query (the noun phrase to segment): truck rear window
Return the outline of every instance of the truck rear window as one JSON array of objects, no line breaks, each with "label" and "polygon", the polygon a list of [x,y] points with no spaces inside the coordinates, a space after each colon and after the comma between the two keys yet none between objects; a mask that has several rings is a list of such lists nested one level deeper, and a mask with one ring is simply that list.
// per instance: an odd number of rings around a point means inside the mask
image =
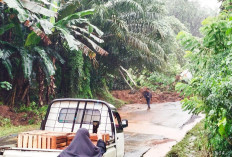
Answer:
[{"label": "truck rear window", "polygon": [[[83,111],[85,110],[81,109],[78,109],[78,111],[76,117],[75,116],[76,109],[74,108],[62,108],[60,111],[58,120],[60,124],[61,123],[73,123],[74,118],[75,120],[75,124],[80,124],[81,122],[82,117],[83,115]],[[93,121],[99,121],[100,123],[101,114],[100,116],[100,111],[98,110],[86,109],[85,111],[85,115],[83,120],[83,124],[93,124]]]}]

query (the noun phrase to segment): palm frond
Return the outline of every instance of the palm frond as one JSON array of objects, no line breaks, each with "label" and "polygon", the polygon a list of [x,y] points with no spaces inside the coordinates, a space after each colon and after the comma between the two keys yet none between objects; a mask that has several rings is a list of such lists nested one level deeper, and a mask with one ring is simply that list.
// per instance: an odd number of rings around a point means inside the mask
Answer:
[{"label": "palm frond", "polygon": [[55,74],[55,70],[53,64],[51,60],[48,56],[44,49],[40,47],[34,47],[34,49],[33,50],[38,53],[40,57],[42,60],[40,60],[43,65],[42,67],[45,73],[46,73],[46,77],[49,78],[51,78],[49,77]]},{"label": "palm frond", "polygon": [[78,0],[70,0],[63,5],[61,7],[58,11],[58,20],[64,19],[63,18],[68,16],[69,15],[74,13],[80,5],[80,1]]},{"label": "palm frond", "polygon": [[18,11],[19,14],[17,15],[21,23],[22,21],[22,23],[27,20],[29,16],[29,12],[23,8],[23,6],[19,0],[4,0],[5,3],[11,8],[13,8]]},{"label": "palm frond", "polygon": [[59,53],[58,53],[52,49],[48,47],[46,47],[45,50],[47,53],[48,54],[50,55],[48,56],[52,56],[56,59],[62,64],[66,63],[65,62],[65,60],[61,57]]},{"label": "palm frond", "polygon": [[99,43],[103,43],[105,41],[103,40],[95,35],[94,35],[85,29],[80,27],[74,26],[70,27],[77,31],[81,33],[82,35],[91,37],[93,39],[97,42]]},{"label": "palm frond", "polygon": [[57,13],[51,10],[49,10],[43,7],[39,4],[35,2],[27,0],[21,0],[21,5],[22,3],[23,7],[34,13],[39,14],[50,17],[57,17]]},{"label": "palm frond", "polygon": [[135,1],[133,0],[111,0],[104,4],[104,5],[106,8],[111,9],[117,10],[121,12],[125,12],[136,11],[142,13],[143,13],[143,9],[141,5]]},{"label": "palm frond", "polygon": [[84,36],[80,33],[76,31],[74,31],[76,36],[79,37],[76,39],[79,39],[80,43],[84,43],[88,48],[97,53],[101,55],[108,55],[108,52],[104,50],[104,49],[99,46],[94,42],[90,39],[85,36]]},{"label": "palm frond", "polygon": [[38,44],[41,40],[42,39],[38,36],[37,35],[33,30],[29,35],[28,33],[28,35],[25,42],[24,46],[27,47],[33,46]]},{"label": "palm frond", "polygon": [[55,26],[55,28],[61,32],[64,38],[68,44],[69,47],[72,52],[74,50],[79,51],[79,48],[77,46],[79,45],[77,41],[75,39],[73,35],[71,35],[70,31],[68,29],[60,27],[61,26]]},{"label": "palm frond", "polygon": [[105,27],[107,27],[112,34],[120,39],[126,40],[125,39],[125,35],[128,31],[129,33],[127,25],[125,21],[119,19],[113,18],[114,19],[110,19],[106,20]]},{"label": "palm frond", "polygon": [[32,78],[30,77],[32,72],[33,63],[33,59],[31,54],[28,53],[28,50],[24,49],[25,48],[20,48],[19,50],[22,60],[22,68],[24,73],[24,77],[27,79],[28,79]]},{"label": "palm frond", "polygon": [[7,24],[0,27],[0,35],[4,34],[6,31],[14,27],[15,25],[12,23],[8,24]]},{"label": "palm frond", "polygon": [[134,36],[128,34],[126,37],[127,44],[128,44],[132,47],[136,49],[138,49],[145,52],[150,55],[151,53],[150,49],[149,49],[147,44],[142,41]]},{"label": "palm frond", "polygon": [[55,22],[55,26],[61,25],[65,26],[67,24],[72,20],[76,19],[89,15],[93,15],[95,11],[93,10],[95,9],[88,9],[90,10],[81,11],[70,15],[60,20],[56,23]]},{"label": "palm frond", "polygon": [[13,78],[12,71],[12,65],[9,57],[16,52],[14,51],[13,51],[5,49],[0,49],[0,62],[2,62],[2,63],[6,69],[10,77]]},{"label": "palm frond", "polygon": [[52,34],[52,31],[51,31],[53,27],[54,27],[52,23],[47,20],[43,19],[40,19],[39,22],[45,33],[46,34]]},{"label": "palm frond", "polygon": [[[88,32],[88,34],[92,35],[91,34],[94,30],[96,34],[97,32],[97,34],[100,38],[104,33],[99,29],[88,21],[87,19],[79,18],[80,19],[75,19],[70,21],[68,24],[71,25],[75,30],[75,27],[80,26],[79,29],[82,25],[83,28],[83,26],[87,26],[89,27]],[[99,43],[103,42],[99,40]],[[93,31],[90,31],[90,27],[92,30]]]}]

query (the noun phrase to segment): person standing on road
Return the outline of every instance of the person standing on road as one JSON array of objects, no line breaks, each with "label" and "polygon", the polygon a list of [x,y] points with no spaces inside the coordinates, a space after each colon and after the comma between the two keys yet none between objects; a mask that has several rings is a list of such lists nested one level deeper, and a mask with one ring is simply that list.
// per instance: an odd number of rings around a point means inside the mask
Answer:
[{"label": "person standing on road", "polygon": [[148,87],[143,93],[143,95],[146,100],[148,107],[148,111],[150,108],[150,102],[152,99],[152,94],[149,89]]}]

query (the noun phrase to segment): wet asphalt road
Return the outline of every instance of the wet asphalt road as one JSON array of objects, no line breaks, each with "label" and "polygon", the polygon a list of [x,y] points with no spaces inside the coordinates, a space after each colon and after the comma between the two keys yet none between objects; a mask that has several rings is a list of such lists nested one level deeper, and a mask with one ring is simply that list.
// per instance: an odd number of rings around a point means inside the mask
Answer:
[{"label": "wet asphalt road", "polygon": [[125,133],[125,150],[126,152],[125,157],[142,157],[140,156],[149,157],[160,157],[164,156],[171,148],[175,144],[182,139],[189,130],[198,122],[204,117],[202,116],[194,116],[185,111],[182,110],[180,102],[168,102],[170,103],[152,104],[151,109],[147,111],[147,106],[144,104],[131,104],[123,106],[119,111],[121,115],[122,119],[128,119],[129,123],[129,127],[124,129]]}]

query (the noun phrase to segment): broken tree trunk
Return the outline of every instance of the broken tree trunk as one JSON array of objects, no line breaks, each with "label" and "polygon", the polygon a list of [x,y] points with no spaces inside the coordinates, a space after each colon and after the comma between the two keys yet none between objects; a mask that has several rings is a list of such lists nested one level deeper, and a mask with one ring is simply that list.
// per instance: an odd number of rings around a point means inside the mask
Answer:
[{"label": "broken tree trunk", "polygon": [[119,67],[126,73],[130,80],[133,84],[136,88],[137,86],[137,85],[133,79],[132,78],[130,74],[126,69],[121,66]]},{"label": "broken tree trunk", "polygon": [[119,71],[125,81],[132,91],[134,91],[133,87],[129,84],[129,83],[120,69],[119,70]]}]

